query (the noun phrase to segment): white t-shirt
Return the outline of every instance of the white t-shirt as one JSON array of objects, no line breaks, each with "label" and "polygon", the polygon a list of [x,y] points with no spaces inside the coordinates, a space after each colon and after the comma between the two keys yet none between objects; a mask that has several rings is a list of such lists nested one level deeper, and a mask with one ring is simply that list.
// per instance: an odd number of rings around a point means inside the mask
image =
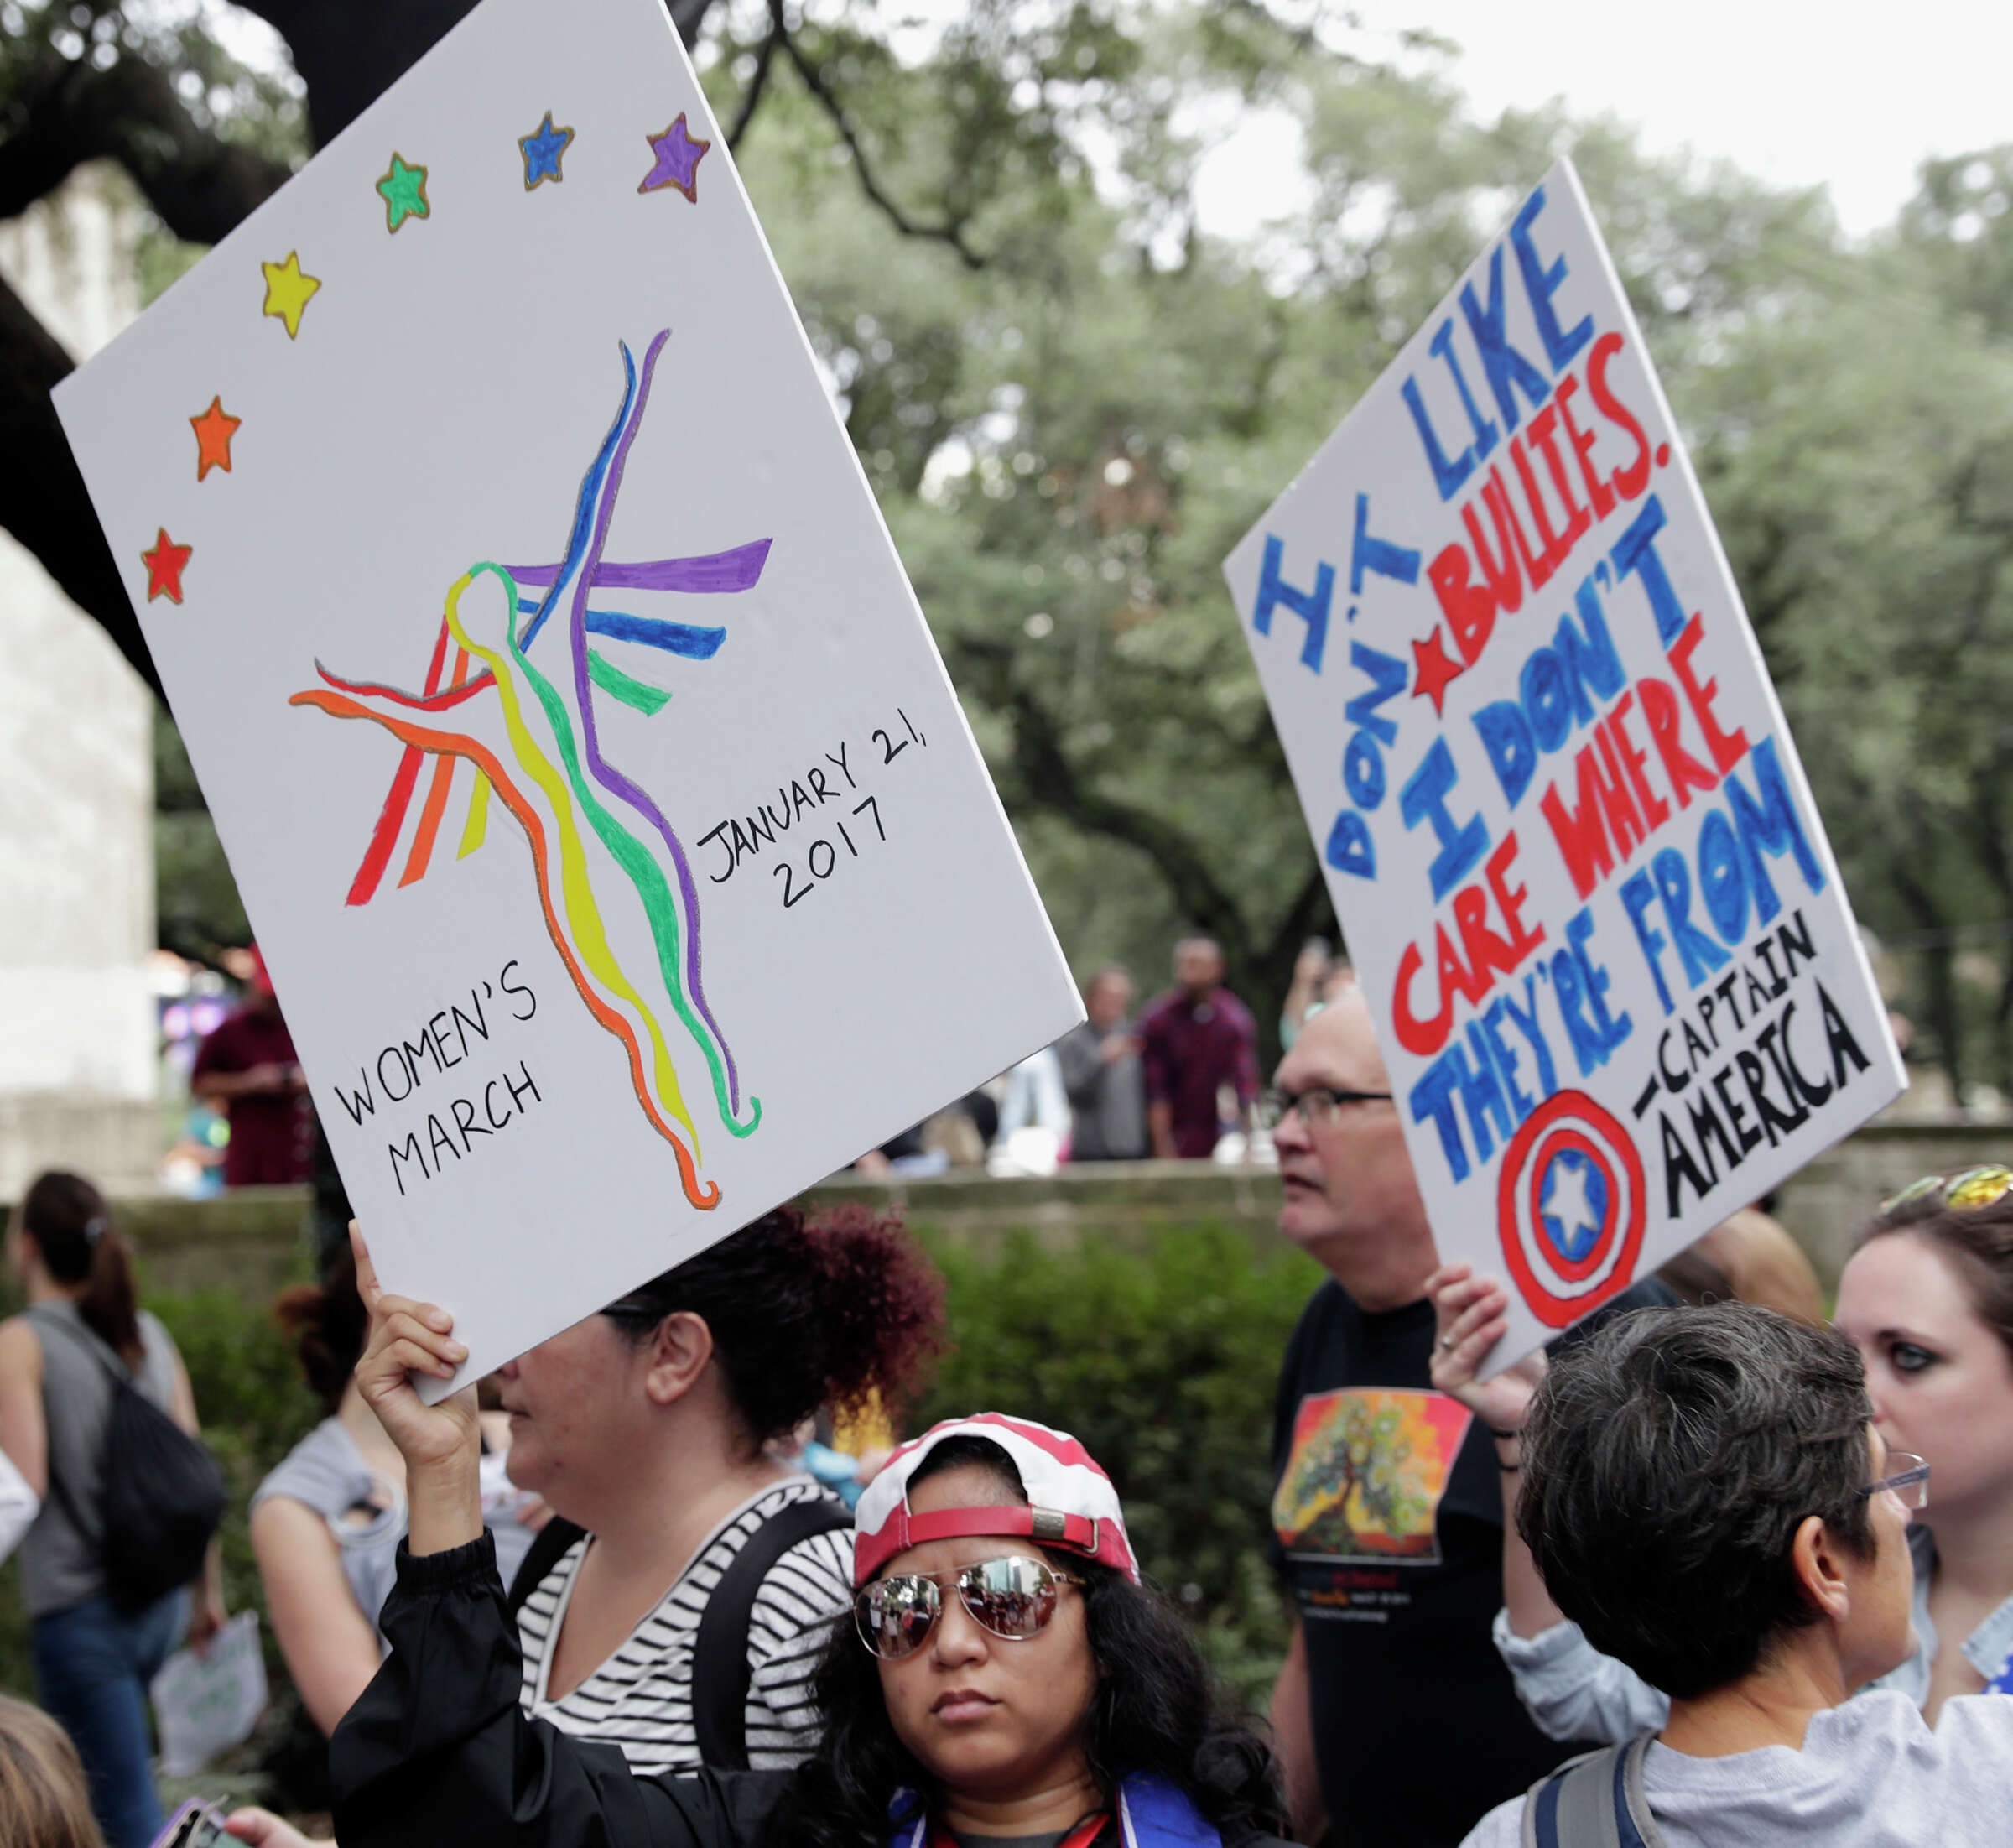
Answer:
[{"label": "white t-shirt", "polygon": [[[1801,1751],[1776,1745],[1719,1758],[1691,1757],[1653,1742],[1642,1762],[1644,1791],[1667,1848],[1773,1848],[1779,1844],[1822,1844],[1823,1848],[2002,1848],[2013,1840],[2013,1697],[1988,1694],[1947,1700],[1932,1732],[1913,1702],[1899,1692],[1868,1692],[1813,1718]],[[1518,1797],[1491,1811],[1466,1839],[1462,1848],[1519,1848],[1525,1799]]]},{"label": "white t-shirt", "polygon": [[[751,1497],[720,1524],[658,1604],[606,1661],[559,1701],[547,1697],[551,1645],[559,1629],[588,1540],[575,1542],[528,1596],[518,1614],[523,1664],[523,1707],[574,1737],[617,1745],[636,1773],[695,1773],[701,1766],[691,1705],[694,1649],[708,1597],[743,1544],[766,1521],[793,1502],[824,1498],[825,1491],[809,1476],[794,1475]],[[841,1530],[808,1538],[784,1553],[757,1590],[748,1627],[750,1682],[744,1726],[751,1769],[788,1769],[809,1756],[817,1741],[811,1681],[834,1622],[851,1610],[851,1535]]]}]

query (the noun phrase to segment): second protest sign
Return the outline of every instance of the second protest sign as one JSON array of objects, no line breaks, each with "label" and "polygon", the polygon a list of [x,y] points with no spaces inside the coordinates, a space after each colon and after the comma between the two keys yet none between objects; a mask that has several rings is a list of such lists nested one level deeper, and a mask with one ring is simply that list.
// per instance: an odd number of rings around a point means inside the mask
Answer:
[{"label": "second protest sign", "polygon": [[1440,1252],[1506,1278],[1514,1315],[1497,1366],[1615,1296],[1641,1273],[1776,1184],[1898,1095],[1906,1081],[1832,854],[1697,481],[1576,174],[1560,162],[1225,565],[1375,1019]]}]

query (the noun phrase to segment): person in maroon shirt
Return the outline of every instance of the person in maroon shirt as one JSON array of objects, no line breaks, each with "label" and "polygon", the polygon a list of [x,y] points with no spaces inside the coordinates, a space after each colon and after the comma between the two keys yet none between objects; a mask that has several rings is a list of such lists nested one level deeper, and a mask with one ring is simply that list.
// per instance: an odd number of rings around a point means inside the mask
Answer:
[{"label": "person in maroon shirt", "polygon": [[199,1049],[190,1077],[193,1095],[226,1112],[230,1132],[223,1175],[226,1188],[292,1184],[308,1179],[311,1140],[306,1084],[263,959],[253,946],[253,971],[246,1002],[206,1037]]},{"label": "person in maroon shirt", "polygon": [[1213,1153],[1221,1127],[1218,1094],[1225,1085],[1235,1088],[1240,1121],[1248,1127],[1249,1110],[1258,1087],[1255,1024],[1246,1007],[1222,985],[1225,961],[1219,945],[1208,938],[1194,937],[1178,942],[1174,953],[1175,989],[1154,1002],[1141,1017],[1138,1026],[1153,1153],[1161,1158],[1207,1158]]}]

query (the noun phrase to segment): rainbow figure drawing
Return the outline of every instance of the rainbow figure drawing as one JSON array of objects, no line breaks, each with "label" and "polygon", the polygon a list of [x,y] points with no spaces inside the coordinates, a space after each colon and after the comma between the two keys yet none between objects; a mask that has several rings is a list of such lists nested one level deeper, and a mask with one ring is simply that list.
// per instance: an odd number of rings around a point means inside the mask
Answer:
[{"label": "rainbow figure drawing", "polygon": [[[673,1146],[685,1198],[701,1209],[718,1204],[720,1187],[699,1177],[700,1135],[673,1056],[694,1044],[703,1059],[719,1123],[736,1138],[751,1134],[762,1118],[703,990],[699,893],[685,849],[654,799],[606,756],[596,708],[601,696],[653,717],[671,695],[619,667],[598,644],[617,643],[697,661],[710,660],[726,641],[727,630],[603,606],[662,595],[720,596],[748,591],[760,580],[772,542],[766,537],[715,554],[618,564],[604,551],[628,455],[644,416],[667,329],[651,340],[639,367],[625,343],[622,407],[581,482],[563,559],[553,565],[471,564],[449,587],[421,689],[343,676],[316,661],[320,684],[293,694],[289,703],[379,726],[403,746],[388,794],[346,898],[351,906],[372,903],[389,867],[428,760],[433,764],[398,885],[411,885],[428,874],[457,783],[466,789],[455,859],[484,846],[493,804],[501,801],[528,841],[544,921],[583,1003],[623,1049],[637,1101],[654,1128]],[[648,923],[654,966],[625,966],[610,939],[608,919],[637,903]],[[471,735],[475,701],[492,702],[481,729],[507,742],[497,747]]]}]

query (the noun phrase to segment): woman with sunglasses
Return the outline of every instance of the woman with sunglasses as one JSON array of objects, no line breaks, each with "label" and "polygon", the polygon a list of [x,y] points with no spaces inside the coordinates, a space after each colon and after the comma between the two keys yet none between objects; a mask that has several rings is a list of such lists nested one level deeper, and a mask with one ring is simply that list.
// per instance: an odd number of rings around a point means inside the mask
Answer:
[{"label": "woman with sunglasses", "polygon": [[1208,1668],[1179,1615],[1140,1582],[1112,1485],[1075,1440],[1039,1426],[988,1414],[941,1425],[897,1453],[861,1499],[851,1543],[854,1622],[834,1627],[818,1671],[814,1701],[826,1729],[813,1756],[793,1771],[637,1776],[616,1752],[576,1741],[519,1706],[520,1658],[481,1520],[473,1393],[424,1406],[409,1376],[450,1374],[465,1355],[443,1310],[379,1294],[366,1259],[359,1271],[372,1326],[358,1382],[407,1460],[410,1538],[382,1622],[392,1650],[377,1679],[345,1718],[330,1746],[342,1848],[600,1844],[635,1848],[969,1848],[982,1837],[1059,1848],[1257,1848],[1282,1826],[1271,1757],[1258,1737],[1223,1712]]},{"label": "woman with sunglasses", "polygon": [[[1913,1653],[1871,1686],[1907,1693],[1932,1723],[1951,1695],[2013,1689],[2013,1170],[1995,1166],[1925,1178],[1887,1200],[1862,1231],[1840,1280],[1834,1323],[1860,1352],[1877,1425],[1893,1459],[1891,1485],[1912,1512],[1908,1539],[1915,1571]],[[1667,1697],[1590,1645],[1549,1599],[1512,1522],[1506,1524],[1505,1608],[1496,1619],[1496,1641],[1534,1721],[1553,1738],[1615,1742],[1662,1723]],[[1464,1401],[1497,1433],[1506,1493],[1514,1493],[1522,1416],[1543,1365],[1539,1355],[1482,1384],[1474,1376],[1506,1325],[1502,1286],[1452,1265],[1431,1281],[1441,1326],[1433,1366],[1436,1387]]]}]

